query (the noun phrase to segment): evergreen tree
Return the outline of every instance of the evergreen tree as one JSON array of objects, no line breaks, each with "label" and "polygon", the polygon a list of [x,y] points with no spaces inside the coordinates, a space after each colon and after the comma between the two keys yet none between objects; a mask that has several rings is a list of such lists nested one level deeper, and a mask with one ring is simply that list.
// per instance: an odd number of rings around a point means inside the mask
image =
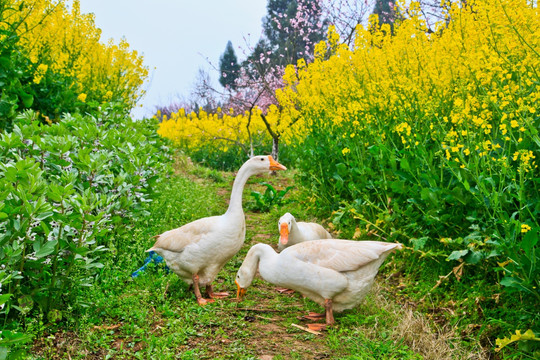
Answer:
[{"label": "evergreen tree", "polygon": [[223,87],[228,88],[232,90],[236,90],[236,80],[239,75],[240,67],[231,41],[228,41],[226,48],[220,59],[219,65],[220,69],[220,75],[219,82]]}]

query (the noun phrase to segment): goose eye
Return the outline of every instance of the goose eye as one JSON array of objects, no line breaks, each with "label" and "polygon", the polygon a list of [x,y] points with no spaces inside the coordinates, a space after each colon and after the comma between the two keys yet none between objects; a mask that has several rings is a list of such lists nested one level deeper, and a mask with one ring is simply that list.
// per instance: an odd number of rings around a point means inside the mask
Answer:
[{"label": "goose eye", "polygon": [[264,161],[264,158],[261,157],[260,160],[263,161]]}]

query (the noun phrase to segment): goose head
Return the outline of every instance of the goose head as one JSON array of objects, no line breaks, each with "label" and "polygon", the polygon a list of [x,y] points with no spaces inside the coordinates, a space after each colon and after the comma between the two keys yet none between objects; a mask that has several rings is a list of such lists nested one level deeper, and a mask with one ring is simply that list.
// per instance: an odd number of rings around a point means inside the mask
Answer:
[{"label": "goose head", "polygon": [[253,280],[255,272],[251,270],[246,267],[242,266],[237,273],[236,277],[235,282],[237,286],[237,300],[241,300],[246,293],[247,289],[251,284]]},{"label": "goose head", "polygon": [[285,213],[280,219],[278,223],[278,226],[280,234],[280,244],[285,245],[287,245],[290,231],[291,231],[292,225],[295,220],[294,216],[289,213]]},{"label": "goose head", "polygon": [[244,164],[253,174],[268,172],[266,171],[286,170],[287,168],[275,160],[273,158],[271,155],[259,155],[253,157]]},{"label": "goose head", "polygon": [[246,256],[242,264],[237,273],[236,277],[235,282],[237,286],[237,299],[241,300],[246,293],[247,288],[250,286],[256,274],[259,263],[261,256],[270,253],[275,253],[269,245],[260,243],[251,247]]}]

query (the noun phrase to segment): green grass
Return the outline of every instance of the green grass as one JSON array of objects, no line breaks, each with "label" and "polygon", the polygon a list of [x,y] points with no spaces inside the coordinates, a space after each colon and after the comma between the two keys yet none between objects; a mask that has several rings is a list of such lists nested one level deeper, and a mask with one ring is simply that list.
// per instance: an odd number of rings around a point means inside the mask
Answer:
[{"label": "green grass", "polygon": [[[300,193],[295,188],[287,197],[292,201],[282,208],[273,208],[267,213],[246,212],[247,228],[246,243],[239,253],[222,270],[214,283],[215,290],[231,292],[230,297],[202,307],[198,306],[192,291],[176,275],[167,273],[162,265],[151,265],[143,275],[132,279],[129,274],[141,266],[146,256],[144,251],[153,244],[152,236],[198,218],[224,212],[234,177],[232,173],[211,173],[186,162],[179,162],[177,173],[164,184],[162,197],[154,203],[147,219],[137,224],[136,230],[118,241],[119,246],[111,255],[111,260],[102,271],[95,285],[82,294],[89,306],[83,309],[75,309],[59,323],[52,325],[35,324],[32,331],[37,337],[30,352],[38,359],[100,359],[104,358],[125,359],[256,359],[266,355],[281,359],[435,359],[431,346],[441,346],[437,339],[440,334],[429,328],[427,319],[409,335],[406,312],[416,321],[410,323],[415,326],[421,316],[405,309],[383,286],[388,275],[398,270],[398,264],[389,258],[379,279],[383,285],[376,288],[358,308],[336,315],[337,325],[321,335],[314,335],[292,326],[305,324],[297,318],[311,311],[322,312],[321,307],[298,294],[286,295],[277,294],[272,285],[257,277],[242,303],[235,302],[234,276],[250,246],[258,242],[276,245],[278,236],[277,219],[288,210],[302,220],[317,221],[309,216],[310,209],[304,207]],[[278,175],[251,178],[244,192],[244,202],[249,201],[248,192],[253,189],[260,189],[258,183],[263,179],[280,189],[293,183],[292,170]],[[462,353],[449,351],[446,358],[461,358]]]}]

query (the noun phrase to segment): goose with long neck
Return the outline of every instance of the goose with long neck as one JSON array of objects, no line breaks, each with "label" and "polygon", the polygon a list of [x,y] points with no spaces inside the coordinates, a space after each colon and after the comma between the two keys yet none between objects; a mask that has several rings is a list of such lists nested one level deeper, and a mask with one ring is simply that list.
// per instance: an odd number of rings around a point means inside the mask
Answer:
[{"label": "goose with long neck", "polygon": [[[257,271],[263,279],[275,285],[290,288],[299,292],[314,301],[324,306],[325,310],[326,325],[334,324],[333,312],[352,308],[361,302],[368,292],[372,285],[379,268],[388,255],[396,249],[401,249],[402,245],[398,243],[389,243],[374,241],[360,241],[329,239],[303,242],[289,247],[278,254],[268,244],[257,244],[250,249],[236,276],[237,292],[238,299],[242,298],[251,284]],[[324,328],[325,324],[308,324],[311,329],[318,330]]]},{"label": "goose with long neck", "polygon": [[[227,296],[227,293],[213,293],[212,283],[219,271],[241,248],[245,239],[245,218],[242,206],[242,197],[243,189],[249,177],[256,174],[277,170],[287,170],[284,166],[280,164],[270,156],[255,156],[244,163],[238,172],[234,181],[229,204],[227,211],[222,215],[202,218],[157,236],[155,244],[148,251],[154,251],[162,256],[169,268],[188,284],[192,284],[197,301],[200,305],[204,305],[217,297]],[[209,299],[203,298],[200,290],[200,286],[205,286]]]},{"label": "goose with long neck", "polygon": [[278,220],[278,228],[280,232],[280,237],[278,243],[278,250],[282,250],[287,247],[306,241],[324,239],[331,239],[332,235],[322,226],[316,223],[310,222],[297,222],[294,216],[290,213],[286,213]]}]

